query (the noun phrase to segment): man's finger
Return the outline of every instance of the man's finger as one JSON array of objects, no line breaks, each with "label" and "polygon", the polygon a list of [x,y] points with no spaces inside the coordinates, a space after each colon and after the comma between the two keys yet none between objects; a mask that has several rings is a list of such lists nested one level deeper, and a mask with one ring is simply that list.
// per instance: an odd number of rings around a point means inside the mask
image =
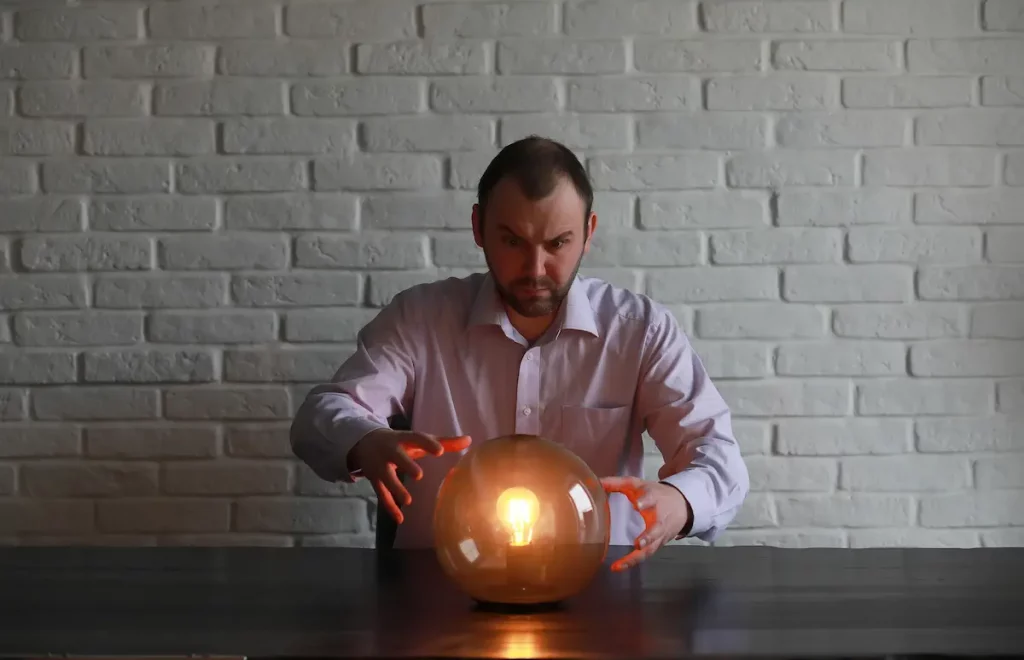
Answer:
[{"label": "man's finger", "polygon": [[649,524],[643,533],[637,537],[635,544],[638,549],[649,546],[662,536],[663,532],[663,527],[660,522],[656,522],[653,524]]},{"label": "man's finger", "polygon": [[657,523],[657,509],[653,508],[638,509],[639,512],[645,523],[646,530],[651,530]]},{"label": "man's finger", "polygon": [[633,567],[650,557],[657,548],[653,543],[641,549],[634,550],[622,558],[613,563],[611,567],[611,571],[622,571]]},{"label": "man's finger", "polygon": [[472,442],[471,436],[467,435],[463,435],[459,436],[439,438],[445,452],[456,452],[461,451],[469,447]]},{"label": "man's finger", "polygon": [[600,479],[601,483],[607,488],[617,489],[618,488],[634,485],[641,481],[639,478],[631,476],[609,476]]},{"label": "man's finger", "polygon": [[615,492],[622,493],[632,500],[640,496],[640,491],[644,482],[636,477],[607,477],[600,480],[605,491],[610,493]]},{"label": "man's finger", "polygon": [[614,562],[611,566],[611,571],[618,572],[626,570],[635,565],[633,561],[642,551],[640,550],[634,550],[622,558]]},{"label": "man's finger", "polygon": [[618,492],[624,494],[644,519],[646,528],[650,529],[657,521],[657,510],[646,501],[647,492],[644,481],[635,477],[609,477],[602,479],[602,485],[607,492]]},{"label": "man's finger", "polygon": [[396,473],[394,465],[388,464],[382,479],[386,488],[390,491],[396,504],[402,506],[411,504],[412,498],[398,477]]},{"label": "man's finger", "polygon": [[403,441],[399,443],[402,449],[414,460],[418,460],[429,454],[435,456],[439,456],[447,452],[458,452],[470,446],[471,442],[470,436],[447,437],[436,439],[429,436],[416,435],[417,440],[422,437],[429,438],[430,442],[425,441],[421,444],[411,441]]},{"label": "man's finger", "polygon": [[388,514],[399,524],[403,523],[404,517],[400,509],[395,502],[391,493],[381,479],[373,480],[373,487],[378,496],[378,506],[383,507]]},{"label": "man's finger", "polygon": [[417,480],[422,479],[423,472],[422,468],[418,465],[408,453],[400,448],[396,448],[390,459],[395,467],[405,473]]},{"label": "man's finger", "polygon": [[440,441],[433,436],[421,433],[407,433],[399,443],[400,447],[414,459],[420,458],[428,454],[437,456],[442,454],[444,450]]}]

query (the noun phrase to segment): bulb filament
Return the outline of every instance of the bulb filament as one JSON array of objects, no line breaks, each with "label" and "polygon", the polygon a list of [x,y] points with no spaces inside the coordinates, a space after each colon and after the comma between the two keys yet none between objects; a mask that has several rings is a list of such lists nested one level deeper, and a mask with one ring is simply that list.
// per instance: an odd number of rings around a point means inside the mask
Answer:
[{"label": "bulb filament", "polygon": [[510,544],[514,546],[528,545],[533,539],[533,530],[539,516],[539,501],[535,494],[528,489],[520,487],[514,487],[506,490],[499,496],[497,503],[497,516],[510,533]]}]

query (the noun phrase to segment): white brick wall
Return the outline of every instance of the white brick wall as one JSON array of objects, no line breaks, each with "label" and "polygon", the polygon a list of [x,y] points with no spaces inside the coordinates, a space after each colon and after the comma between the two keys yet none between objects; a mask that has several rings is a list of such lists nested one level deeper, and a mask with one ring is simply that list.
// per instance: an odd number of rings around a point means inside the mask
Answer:
[{"label": "white brick wall", "polygon": [[[596,185],[601,226],[585,270],[654,296],[677,314],[735,412],[737,433],[751,469],[753,492],[722,544],[960,546],[1021,544],[1024,537],[1024,4],[1015,0],[505,0],[313,0],[66,2],[0,2],[0,543],[221,544],[372,544],[373,501],[368,487],[327,485],[291,457],[287,423],[310,384],[328,377],[351,349],[357,330],[398,291],[412,284],[483,267],[469,232],[469,208],[479,173],[499,147],[533,131],[561,139],[583,157]],[[652,474],[661,461],[649,443]]]}]

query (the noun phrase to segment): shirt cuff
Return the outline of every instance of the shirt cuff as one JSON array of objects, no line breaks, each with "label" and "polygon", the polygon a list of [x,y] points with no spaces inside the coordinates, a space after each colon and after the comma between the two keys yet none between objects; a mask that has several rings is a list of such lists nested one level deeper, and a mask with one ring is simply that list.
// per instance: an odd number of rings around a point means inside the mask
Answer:
[{"label": "shirt cuff", "polygon": [[700,470],[692,469],[687,469],[659,480],[677,489],[683,496],[688,503],[692,512],[692,516],[688,530],[684,530],[677,538],[682,538],[686,536],[697,536],[709,530],[711,526],[711,514],[713,503],[709,488],[709,477]]},{"label": "shirt cuff", "polygon": [[327,434],[321,429],[317,429],[320,436],[319,440],[312,449],[316,455],[314,459],[316,464],[324,467],[324,473],[319,475],[327,480],[351,483],[361,474],[358,470],[351,473],[348,468],[348,456],[356,444],[369,433],[389,426],[371,418],[349,418],[335,423],[333,430]]}]

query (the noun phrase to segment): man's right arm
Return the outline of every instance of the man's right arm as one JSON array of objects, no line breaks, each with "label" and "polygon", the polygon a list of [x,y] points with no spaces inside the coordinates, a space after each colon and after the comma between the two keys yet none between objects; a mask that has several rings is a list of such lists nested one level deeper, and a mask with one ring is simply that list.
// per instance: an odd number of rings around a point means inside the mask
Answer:
[{"label": "man's right arm", "polygon": [[389,428],[388,418],[396,415],[407,416],[412,404],[416,368],[417,338],[413,335],[423,327],[412,317],[408,297],[404,293],[398,295],[358,332],[356,350],[338,369],[330,382],[318,385],[309,392],[296,414],[291,427],[290,439],[294,454],[324,480],[352,482],[357,475],[350,471],[349,460],[352,448],[367,434],[377,430]]}]

